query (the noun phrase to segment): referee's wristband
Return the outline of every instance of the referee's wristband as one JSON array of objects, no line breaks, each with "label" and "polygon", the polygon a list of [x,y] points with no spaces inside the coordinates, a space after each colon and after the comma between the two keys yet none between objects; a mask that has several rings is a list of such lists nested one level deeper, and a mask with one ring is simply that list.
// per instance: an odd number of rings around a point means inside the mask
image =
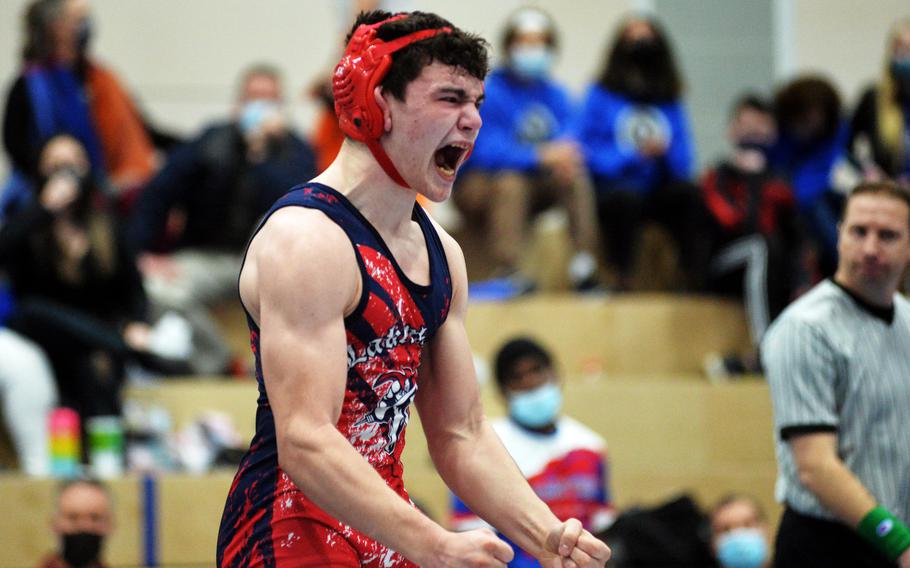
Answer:
[{"label": "referee's wristband", "polygon": [[910,547],[910,529],[883,507],[877,506],[868,512],[861,521],[857,529],[860,534],[893,561],[896,561],[901,554]]}]

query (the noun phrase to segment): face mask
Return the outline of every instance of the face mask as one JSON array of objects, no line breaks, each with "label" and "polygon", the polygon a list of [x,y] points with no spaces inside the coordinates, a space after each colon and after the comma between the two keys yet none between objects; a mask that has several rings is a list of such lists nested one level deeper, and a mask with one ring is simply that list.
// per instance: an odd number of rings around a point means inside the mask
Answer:
[{"label": "face mask", "polygon": [[729,531],[720,537],[718,541],[718,560],[724,568],[760,568],[767,558],[767,543],[761,531],[753,528],[741,528]]},{"label": "face mask", "polygon": [[532,390],[514,393],[508,400],[509,412],[511,417],[521,425],[531,428],[538,428],[552,424],[555,420],[561,407],[562,395],[558,385],[553,382],[549,382]]},{"label": "face mask", "polygon": [[901,81],[910,80],[910,56],[892,60],[891,65],[891,72],[894,78]]},{"label": "face mask", "polygon": [[81,568],[98,561],[103,538],[100,534],[84,532],[78,533],[64,534],[63,537],[62,555],[64,560],[75,568]]},{"label": "face mask", "polygon": [[85,18],[78,23],[76,31],[76,37],[77,49],[79,53],[85,53],[87,49],[93,34],[93,25],[91,19]]},{"label": "face mask", "polygon": [[771,144],[763,141],[759,141],[748,139],[744,139],[736,142],[736,147],[741,150],[750,151],[755,151],[760,153],[767,158],[771,150]]},{"label": "face mask", "polygon": [[531,46],[529,47],[516,47],[510,50],[510,63],[513,70],[519,75],[525,78],[532,79],[544,78],[550,72],[554,58],[553,50],[545,46]]},{"label": "face mask", "polygon": [[263,99],[257,99],[246,103],[242,108],[240,113],[239,124],[241,131],[245,134],[249,134],[256,131],[265,120],[272,116],[281,114],[281,106],[275,101]]},{"label": "face mask", "polygon": [[632,61],[640,65],[651,65],[659,55],[660,51],[658,44],[655,40],[649,39],[641,39],[628,42],[623,46],[623,50]]}]

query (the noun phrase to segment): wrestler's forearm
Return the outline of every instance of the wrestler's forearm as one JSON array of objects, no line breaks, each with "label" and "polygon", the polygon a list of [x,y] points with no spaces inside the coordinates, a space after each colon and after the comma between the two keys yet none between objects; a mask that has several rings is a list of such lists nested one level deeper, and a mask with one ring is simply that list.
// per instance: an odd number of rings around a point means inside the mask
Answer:
[{"label": "wrestler's forearm", "polygon": [[539,556],[548,534],[560,521],[535,494],[488,422],[483,418],[471,432],[449,432],[430,441],[430,451],[436,468],[447,484],[472,511],[489,523],[520,547],[535,556]]},{"label": "wrestler's forearm", "polygon": [[279,464],[304,494],[327,513],[344,523],[400,553],[412,561],[421,562],[431,554],[433,545],[447,532],[395,493],[369,464],[332,425],[328,424],[305,433],[293,432],[293,425],[284,436],[279,438]]}]

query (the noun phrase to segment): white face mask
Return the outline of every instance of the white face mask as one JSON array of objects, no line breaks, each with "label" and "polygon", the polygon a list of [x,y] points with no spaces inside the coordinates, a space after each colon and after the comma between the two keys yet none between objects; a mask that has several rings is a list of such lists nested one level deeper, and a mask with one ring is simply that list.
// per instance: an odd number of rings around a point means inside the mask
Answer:
[{"label": "white face mask", "polygon": [[513,70],[519,75],[525,78],[532,79],[537,79],[542,78],[548,75],[555,59],[554,54],[552,49],[544,45],[538,45],[534,46],[521,46],[513,47],[510,51],[510,64]]}]

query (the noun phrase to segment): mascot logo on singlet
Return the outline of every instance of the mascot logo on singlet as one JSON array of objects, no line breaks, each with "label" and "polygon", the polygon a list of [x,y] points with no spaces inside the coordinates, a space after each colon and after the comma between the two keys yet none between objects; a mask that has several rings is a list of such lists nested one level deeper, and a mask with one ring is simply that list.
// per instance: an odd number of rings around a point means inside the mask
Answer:
[{"label": "mascot logo on singlet", "polygon": [[398,440],[407,425],[409,418],[408,407],[416,393],[417,387],[410,377],[401,371],[390,371],[377,379],[374,385],[374,391],[379,398],[375,408],[358,421],[356,425],[369,424],[384,424],[386,428],[385,436],[387,443],[384,450],[389,454],[393,454]]}]

